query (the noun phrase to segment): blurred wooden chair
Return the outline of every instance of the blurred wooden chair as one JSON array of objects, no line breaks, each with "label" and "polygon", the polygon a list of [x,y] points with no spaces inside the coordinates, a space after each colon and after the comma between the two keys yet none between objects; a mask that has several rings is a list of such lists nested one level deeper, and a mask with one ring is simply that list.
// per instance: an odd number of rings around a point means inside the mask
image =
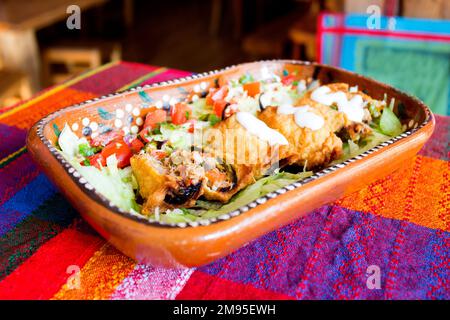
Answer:
[{"label": "blurred wooden chair", "polygon": [[316,60],[316,25],[317,15],[307,15],[307,16],[297,20],[289,29],[289,38],[292,43],[292,59],[298,59],[305,58],[312,61]]},{"label": "blurred wooden chair", "polygon": [[48,85],[59,83],[90,69],[96,68],[105,63],[113,61],[117,61],[121,59],[121,47],[119,43],[100,41],[98,42],[74,44],[60,44],[45,48],[42,53],[42,62],[44,82]]},{"label": "blurred wooden chair", "polygon": [[22,100],[25,100],[30,98],[32,94],[32,89],[30,79],[24,72],[17,70],[12,70],[6,69],[5,65],[3,61],[0,56],[0,108],[6,108],[13,105]]},{"label": "blurred wooden chair", "polygon": [[31,84],[28,76],[24,73],[20,71],[2,69],[0,72],[0,108],[4,108],[15,104],[22,100],[25,100],[30,98],[32,94]]},{"label": "blurred wooden chair", "polygon": [[317,43],[316,39],[317,21],[319,15],[321,11],[334,12],[341,12],[344,4],[342,0],[322,0],[320,1],[312,1],[311,4],[310,10],[302,16],[298,18],[294,24],[293,23],[289,30],[289,38],[292,43],[292,59],[298,59],[305,58],[312,61],[316,60],[317,52],[316,54]]}]

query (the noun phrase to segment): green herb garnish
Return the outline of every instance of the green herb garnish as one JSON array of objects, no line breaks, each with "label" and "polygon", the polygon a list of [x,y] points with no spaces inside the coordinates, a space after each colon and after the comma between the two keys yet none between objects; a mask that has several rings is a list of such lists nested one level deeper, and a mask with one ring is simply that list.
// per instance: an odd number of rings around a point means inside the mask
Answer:
[{"label": "green herb garnish", "polygon": [[85,157],[89,157],[95,154],[98,150],[99,149],[95,147],[91,147],[89,144],[85,143],[79,145],[79,154],[80,154]]},{"label": "green herb garnish", "polygon": [[209,121],[211,126],[213,126],[217,123],[221,121],[221,117],[220,119],[217,115],[213,114],[210,114],[208,117],[208,121]]},{"label": "green herb garnish", "polygon": [[244,84],[254,82],[254,80],[253,76],[248,73],[245,74],[239,78],[239,82],[240,84]]}]

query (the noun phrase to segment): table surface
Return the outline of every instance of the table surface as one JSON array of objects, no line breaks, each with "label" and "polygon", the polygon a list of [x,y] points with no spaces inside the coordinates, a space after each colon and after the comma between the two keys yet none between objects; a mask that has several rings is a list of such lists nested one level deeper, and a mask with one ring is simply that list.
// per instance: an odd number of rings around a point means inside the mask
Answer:
[{"label": "table surface", "polygon": [[[450,254],[450,173],[449,150],[450,117],[438,117],[434,135],[421,152],[398,171],[373,183],[360,191],[314,211],[302,219],[262,237],[232,254],[209,265],[195,269],[161,269],[136,263],[119,252],[91,229],[35,165],[25,147],[25,135],[31,125],[45,115],[59,108],[132,86],[162,81],[186,75],[186,72],[132,63],[122,62],[107,65],[38,94],[29,101],[9,109],[0,109],[0,299],[291,299],[450,299],[450,272],[448,263]],[[380,287],[370,285],[379,274]],[[81,285],[73,289],[69,284],[78,283],[74,279]]]},{"label": "table surface", "polygon": [[79,6],[82,11],[97,5],[103,4],[106,0],[79,0],[75,3],[71,0],[27,0],[25,6],[23,1],[11,0],[0,0],[0,29],[39,29],[47,26],[69,16],[66,10],[68,6],[75,4]]}]

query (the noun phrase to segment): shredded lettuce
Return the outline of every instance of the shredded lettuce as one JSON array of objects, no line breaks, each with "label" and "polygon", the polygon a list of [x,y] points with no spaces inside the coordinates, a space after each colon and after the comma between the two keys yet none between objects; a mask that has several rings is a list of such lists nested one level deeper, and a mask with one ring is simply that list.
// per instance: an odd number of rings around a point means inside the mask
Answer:
[{"label": "shredded lettuce", "polygon": [[164,139],[169,141],[171,146],[175,149],[188,149],[191,147],[193,139],[193,135],[187,131],[187,128],[183,126],[177,126],[170,123],[161,123],[160,130],[161,134]]},{"label": "shredded lettuce", "polygon": [[194,221],[198,219],[198,217],[188,212],[190,211],[186,209],[175,209],[173,210],[168,210],[164,213],[163,214],[153,215],[152,218],[156,219],[156,220],[168,223],[175,223],[190,222]]},{"label": "shredded lettuce", "polygon": [[389,107],[385,107],[383,110],[380,120],[379,125],[380,129],[382,133],[389,136],[394,137],[402,133],[402,127],[401,123],[398,118],[393,111]]},{"label": "shredded lettuce", "polygon": [[368,137],[361,141],[359,145],[354,142],[350,140],[344,143],[343,148],[343,156],[340,158],[332,162],[331,165],[337,164],[354,157],[390,139],[391,137],[383,134],[376,129],[373,129],[372,134]]},{"label": "shredded lettuce", "polygon": [[132,176],[131,170],[121,169],[117,168],[117,160],[114,154],[107,159],[107,166],[100,170],[92,166],[83,166],[76,162],[71,162],[72,166],[98,191],[118,207],[126,211],[134,210],[139,212],[140,208],[135,199],[135,194],[133,189]]},{"label": "shredded lettuce", "polygon": [[[310,176],[314,173],[310,171],[295,174],[284,172],[280,172],[260,179],[239,192],[226,204],[216,207],[210,208],[205,211],[198,214],[199,217],[204,219],[207,218],[216,217],[219,215],[230,212],[259,198],[267,194],[283,187],[287,185]],[[190,210],[191,212],[195,212],[195,210]],[[197,207],[199,204],[197,201]]]},{"label": "shredded lettuce", "polygon": [[213,111],[212,107],[206,104],[206,99],[204,98],[199,98],[199,99],[195,101],[190,104],[192,108],[192,115],[194,118],[201,119],[206,117],[210,114],[214,112]]},{"label": "shredded lettuce", "polygon": [[79,139],[77,135],[73,132],[67,124],[66,123],[58,138],[58,144],[62,151],[70,157],[72,157],[76,156],[79,152],[79,146],[83,144],[87,143],[86,139]]},{"label": "shredded lettuce", "polygon": [[140,206],[136,203],[134,190],[136,183],[133,178],[131,167],[120,169],[116,166],[118,162],[114,154],[106,159],[108,165],[100,170],[92,166],[83,166],[79,163],[80,158],[84,156],[80,153],[80,149],[84,151],[84,147],[79,148],[85,143],[85,139],[80,139],[72,132],[68,126],[65,126],[59,137],[58,142],[61,148],[61,153],[65,158],[96,190],[118,207],[126,211],[134,210],[140,213]]}]

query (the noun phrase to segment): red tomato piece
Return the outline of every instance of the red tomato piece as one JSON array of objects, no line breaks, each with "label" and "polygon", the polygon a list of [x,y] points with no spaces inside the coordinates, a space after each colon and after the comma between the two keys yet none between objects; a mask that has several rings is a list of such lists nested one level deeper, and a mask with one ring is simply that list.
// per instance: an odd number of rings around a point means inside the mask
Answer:
[{"label": "red tomato piece", "polygon": [[185,103],[176,103],[171,109],[171,113],[172,123],[176,125],[184,124],[189,118],[192,112],[191,107],[189,106]]},{"label": "red tomato piece", "polygon": [[114,154],[115,155],[118,162],[118,166],[119,168],[123,168],[129,165],[130,163],[130,159],[132,155],[132,151],[128,145],[127,145],[123,139],[118,139],[113,141],[109,144],[101,151],[101,155],[102,155],[104,159],[106,159],[110,156]]},{"label": "red tomato piece", "polygon": [[94,147],[105,146],[111,142],[112,141],[120,138],[124,135],[122,131],[109,131],[109,132],[101,134],[91,140],[90,144]]},{"label": "red tomato piece", "polygon": [[165,122],[167,119],[167,114],[165,110],[159,109],[157,109],[148,113],[147,113],[143,128],[148,128],[149,126],[152,130],[153,129],[157,127],[159,123]]},{"label": "red tomato piece", "polygon": [[252,83],[247,83],[243,85],[244,92],[245,91],[247,91],[248,96],[254,97],[258,94],[260,93],[260,82],[250,82]]},{"label": "red tomato piece", "polygon": [[88,158],[90,165],[95,167],[99,169],[101,169],[101,167],[105,167],[106,165],[106,160],[102,155],[100,152],[89,157]]},{"label": "red tomato piece", "polygon": [[130,143],[130,147],[133,153],[137,153],[144,147],[144,143],[138,138],[134,138]]},{"label": "red tomato piece", "polygon": [[146,138],[146,135],[150,134],[152,130],[156,128],[159,124],[166,121],[167,119],[167,112],[161,109],[153,109],[153,110],[147,113],[143,128],[139,133],[139,135],[142,139],[143,141],[148,142],[150,141]]},{"label": "red tomato piece", "polygon": [[213,105],[215,101],[222,100],[227,96],[228,92],[228,88],[227,86],[223,86],[218,89],[212,89],[206,98],[206,103],[210,105]]},{"label": "red tomato piece", "polygon": [[295,78],[295,76],[293,75],[289,75],[284,77],[281,79],[282,84],[285,85],[290,85],[294,82]]},{"label": "red tomato piece", "polygon": [[217,100],[219,101],[215,101],[213,107],[214,105],[214,113],[220,118],[222,118],[223,112],[226,106],[227,106],[227,102],[224,100]]}]

